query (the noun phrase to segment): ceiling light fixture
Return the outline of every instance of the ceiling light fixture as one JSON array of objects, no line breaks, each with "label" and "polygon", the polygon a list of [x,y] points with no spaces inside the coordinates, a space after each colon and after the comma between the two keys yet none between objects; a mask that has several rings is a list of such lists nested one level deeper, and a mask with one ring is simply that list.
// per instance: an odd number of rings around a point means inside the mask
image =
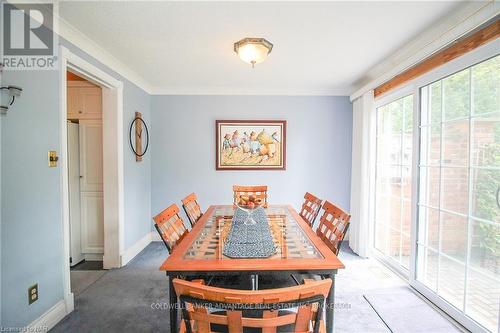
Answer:
[{"label": "ceiling light fixture", "polygon": [[250,64],[251,63],[254,68],[255,64],[263,62],[266,58],[268,54],[272,51],[273,44],[263,38],[245,38],[235,43],[234,44],[234,51],[237,53],[241,60]]}]

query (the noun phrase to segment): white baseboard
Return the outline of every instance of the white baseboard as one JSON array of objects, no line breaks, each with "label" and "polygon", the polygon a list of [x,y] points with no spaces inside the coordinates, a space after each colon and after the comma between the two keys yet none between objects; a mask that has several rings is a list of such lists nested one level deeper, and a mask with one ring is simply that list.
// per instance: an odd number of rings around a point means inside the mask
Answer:
[{"label": "white baseboard", "polygon": [[65,297],[64,301],[65,301],[66,308],[66,312],[67,314],[71,313],[74,309],[74,294],[71,292],[69,292]]},{"label": "white baseboard", "polygon": [[68,314],[65,300],[61,300],[52,307],[38,318],[34,320],[31,324],[29,324],[27,328],[27,332],[46,332],[51,329],[61,320]]},{"label": "white baseboard", "polygon": [[149,234],[151,234],[151,241],[159,241],[161,242],[162,240],[160,236],[157,231],[153,231]]},{"label": "white baseboard", "polygon": [[129,262],[138,254],[148,245],[150,244],[152,240],[151,237],[151,233],[147,233],[144,237],[139,240],[125,251],[121,256],[121,266],[124,266]]}]

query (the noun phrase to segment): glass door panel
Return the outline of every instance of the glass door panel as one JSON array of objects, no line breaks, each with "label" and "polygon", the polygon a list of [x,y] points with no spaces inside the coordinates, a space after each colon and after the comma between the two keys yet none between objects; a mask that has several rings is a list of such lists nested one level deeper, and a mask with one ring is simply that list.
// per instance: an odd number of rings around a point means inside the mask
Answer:
[{"label": "glass door panel", "polygon": [[500,55],[492,58],[421,88],[419,187],[417,233],[416,279],[463,314],[492,332],[498,329],[500,294],[500,204],[499,200],[500,182]]},{"label": "glass door panel", "polygon": [[409,95],[377,108],[377,152],[376,156],[375,211],[374,246],[380,253],[405,269],[409,269],[410,263],[410,253],[411,245],[410,241],[411,219],[412,166],[413,142],[413,96]]}]

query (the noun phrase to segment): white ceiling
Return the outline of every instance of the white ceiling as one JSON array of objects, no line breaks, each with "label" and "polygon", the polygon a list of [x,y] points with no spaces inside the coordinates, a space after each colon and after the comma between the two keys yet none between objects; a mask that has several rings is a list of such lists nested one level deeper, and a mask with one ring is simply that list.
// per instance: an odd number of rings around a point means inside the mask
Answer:
[{"label": "white ceiling", "polygon": [[[62,19],[78,30],[148,83],[156,93],[173,94],[275,94],[348,95],[365,73],[417,36],[421,32],[457,8],[457,2],[407,2],[181,2],[128,2],[61,2],[59,11]],[[240,60],[233,51],[233,42],[245,37],[264,37],[275,45],[267,60],[253,68]]]}]

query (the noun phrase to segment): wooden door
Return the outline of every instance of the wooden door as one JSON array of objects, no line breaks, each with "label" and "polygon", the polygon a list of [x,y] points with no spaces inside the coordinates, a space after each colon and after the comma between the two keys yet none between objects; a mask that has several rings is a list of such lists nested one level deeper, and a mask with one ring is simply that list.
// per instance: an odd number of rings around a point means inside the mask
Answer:
[{"label": "wooden door", "polygon": [[80,162],[81,184],[81,192],[102,192],[103,177],[102,168],[103,163],[102,140],[102,126],[101,121],[83,120],[80,123]]},{"label": "wooden door", "polygon": [[78,88],[68,87],[67,92],[67,107],[68,119],[79,119],[79,118],[83,112],[79,106],[79,90]]},{"label": "wooden door", "polygon": [[77,120],[86,119],[84,120],[93,119],[102,119],[102,91],[101,87],[95,85],[85,81],[67,81],[67,111],[68,119]]},{"label": "wooden door", "polygon": [[94,120],[80,120],[79,140],[80,144],[80,176],[81,218],[81,233],[82,251],[87,254],[91,253],[102,254],[104,249],[104,221],[103,198],[103,156],[102,149],[103,145],[102,136],[102,122]]},{"label": "wooden door", "polygon": [[80,87],[79,90],[79,100],[80,106],[83,111],[82,119],[102,119],[102,95],[100,87]]}]

